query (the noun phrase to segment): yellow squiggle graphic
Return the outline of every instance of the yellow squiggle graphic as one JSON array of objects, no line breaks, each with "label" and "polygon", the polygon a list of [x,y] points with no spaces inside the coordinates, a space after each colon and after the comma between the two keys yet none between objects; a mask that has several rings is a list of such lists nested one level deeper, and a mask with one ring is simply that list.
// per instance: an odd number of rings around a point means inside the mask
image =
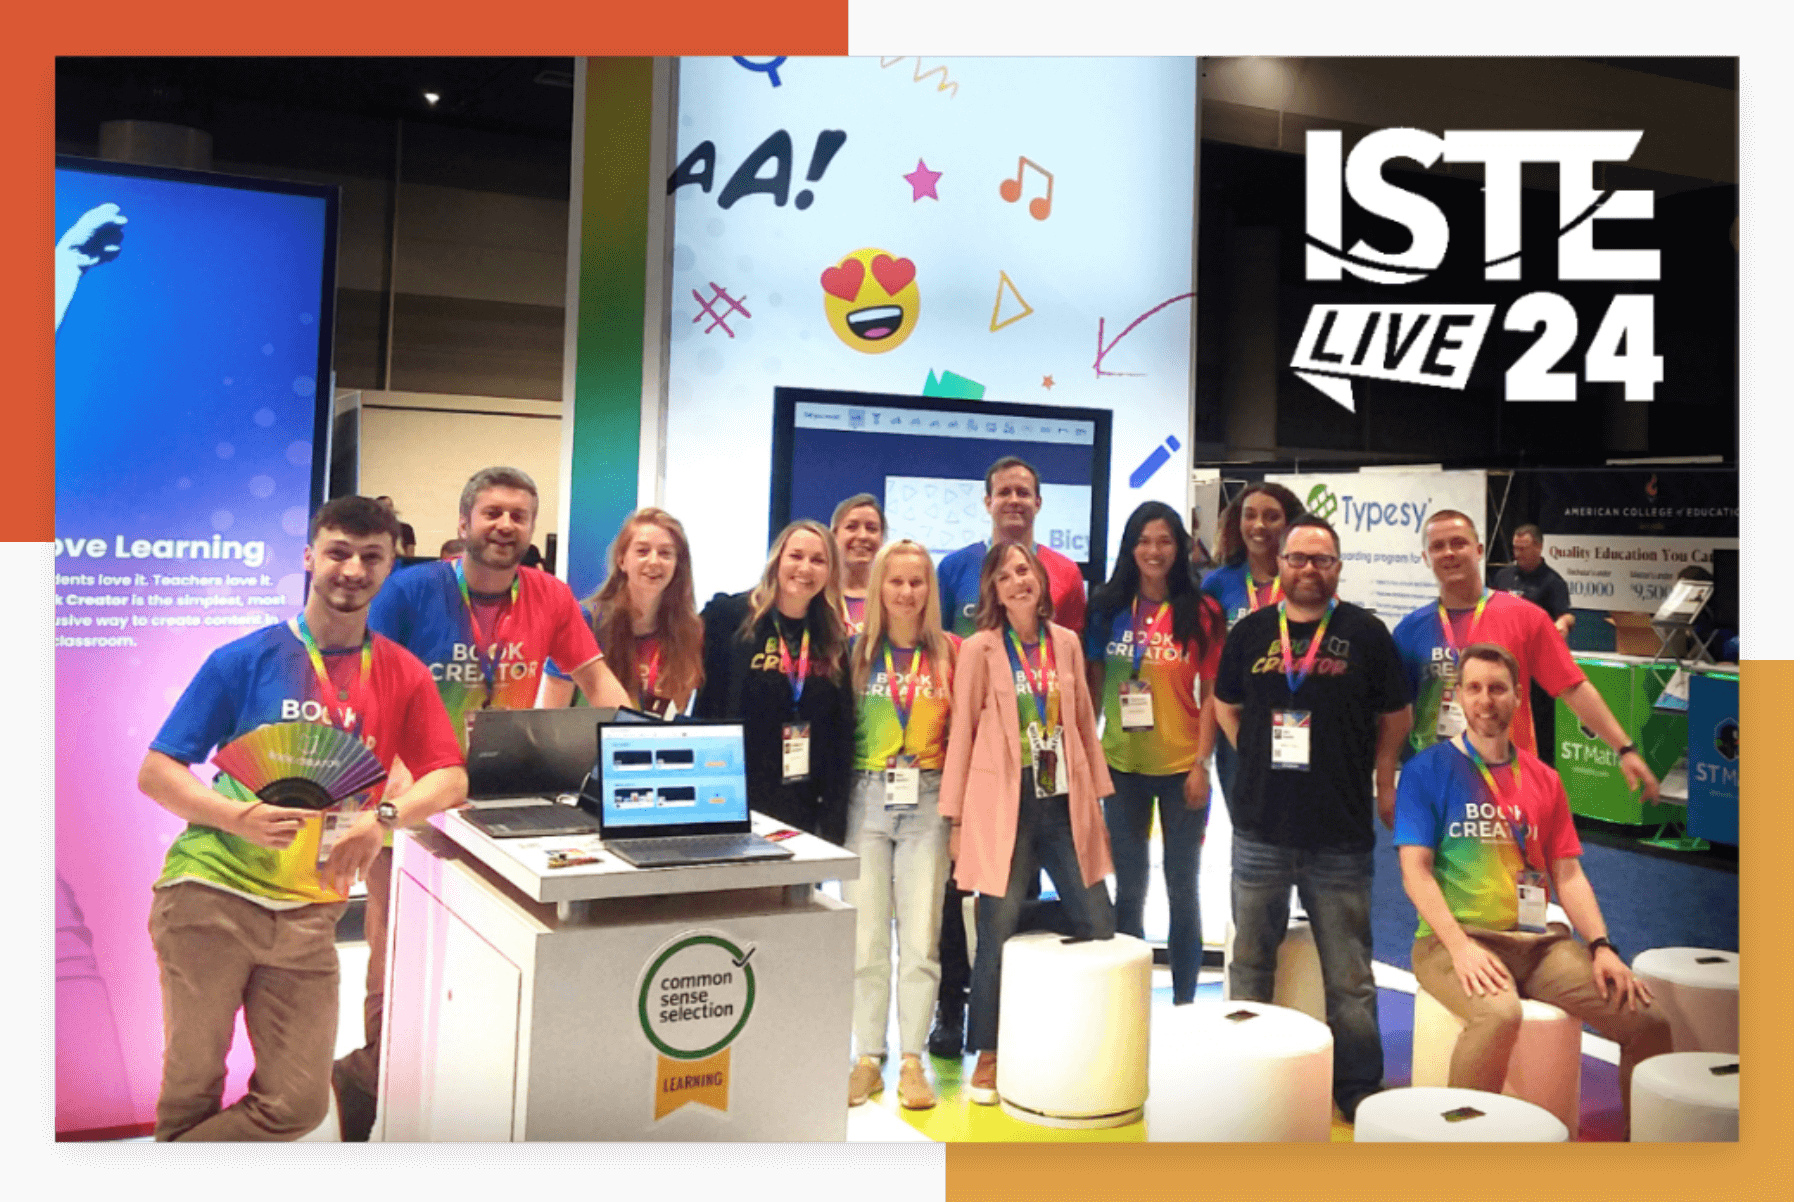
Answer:
[{"label": "yellow squiggle graphic", "polygon": [[[922,56],[915,56],[914,81],[919,83],[937,74],[941,76],[941,80],[936,86],[937,92],[947,92],[953,97],[957,96],[958,83],[949,78],[947,68],[943,65],[938,65],[934,68],[925,72],[922,68]],[[881,57],[881,68],[888,68],[910,56]]]}]

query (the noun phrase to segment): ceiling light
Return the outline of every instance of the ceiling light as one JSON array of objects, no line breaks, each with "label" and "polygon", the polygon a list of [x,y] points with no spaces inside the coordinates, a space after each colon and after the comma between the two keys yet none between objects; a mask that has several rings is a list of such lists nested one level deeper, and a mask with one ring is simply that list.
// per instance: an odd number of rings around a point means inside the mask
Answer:
[{"label": "ceiling light", "polygon": [[439,93],[427,91],[423,93],[424,97],[429,104],[433,106],[437,104],[441,97]]}]

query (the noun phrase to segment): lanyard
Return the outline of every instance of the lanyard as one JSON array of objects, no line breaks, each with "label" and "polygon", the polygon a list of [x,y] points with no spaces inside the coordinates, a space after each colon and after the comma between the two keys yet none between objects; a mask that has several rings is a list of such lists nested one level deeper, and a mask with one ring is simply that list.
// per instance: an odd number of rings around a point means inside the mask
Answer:
[{"label": "lanyard", "polygon": [[[1525,839],[1516,831],[1511,821],[1500,809],[1500,794],[1493,771],[1466,735],[1460,735],[1459,739],[1462,747],[1488,788],[1497,813],[1507,827],[1510,836],[1519,850],[1523,864],[1529,865],[1529,858]],[[1517,807],[1521,781],[1516,757],[1510,748],[1510,758],[1508,764],[1513,780]]]},{"label": "lanyard", "polygon": [[1054,658],[1051,646],[1050,630],[1042,630],[1040,645],[1040,669],[1037,681],[1035,674],[1029,670],[1028,660],[1016,631],[1006,624],[1009,654],[1012,666],[1024,676],[1029,690],[1028,699],[1033,703],[1035,720],[1043,721],[1048,736],[1058,729],[1059,691],[1051,686],[1050,672],[1056,677]]},{"label": "lanyard", "polygon": [[[636,636],[638,671],[643,675],[641,700],[645,702],[651,698],[657,696],[655,692],[661,667],[662,648],[657,635]],[[639,657],[642,639],[653,639],[653,654],[644,661]]]},{"label": "lanyard", "polygon": [[[307,625],[305,616],[301,613],[289,620],[289,626],[305,647],[319,684],[321,701],[340,727],[359,738],[365,717],[365,711],[354,702],[365,696],[371,673],[373,646],[371,632],[364,632],[358,683],[353,691],[340,690],[332,683],[321,652]],[[343,703],[340,712],[333,703],[333,698]]]},{"label": "lanyard", "polygon": [[1287,601],[1280,601],[1278,608],[1283,669],[1293,698],[1309,674],[1337,603],[1335,599],[1330,599],[1327,609],[1311,640],[1309,648],[1302,661],[1299,671],[1294,668],[1287,615]]},{"label": "lanyard", "polygon": [[506,613],[494,621],[491,642],[482,648],[478,623],[464,570],[464,557],[455,560],[454,569],[459,592],[466,608],[473,646],[486,688],[482,709],[491,707],[496,686],[496,668],[503,646],[499,632],[517,613],[521,581],[520,574],[514,576],[510,591],[510,607]]},{"label": "lanyard", "polygon": [[1139,617],[1139,598],[1135,599],[1132,613],[1133,663],[1131,679],[1138,680],[1151,633],[1161,626],[1170,609],[1168,601],[1160,602],[1156,612],[1143,629]]},{"label": "lanyard", "polygon": [[1278,603],[1282,597],[1280,577],[1273,577],[1267,598],[1261,602],[1258,597],[1258,588],[1253,581],[1249,566],[1245,576],[1246,588],[1250,612],[1255,612],[1261,607]]},{"label": "lanyard", "polygon": [[809,671],[811,634],[806,623],[800,645],[800,653],[793,674],[793,662],[779,622],[775,619],[774,626],[779,648],[781,669],[792,686],[794,712],[803,692]]},{"label": "lanyard", "polygon": [[[1453,663],[1457,662],[1459,649],[1455,641],[1449,613],[1441,600],[1438,604],[1438,611],[1445,643],[1450,652]],[[1476,631],[1490,595],[1486,589],[1479,598],[1469,623],[1467,633],[1468,641],[1474,644]]]},{"label": "lanyard", "polygon": [[919,646],[913,649],[909,667],[909,685],[907,697],[900,698],[898,683],[899,679],[895,668],[893,646],[888,638],[884,641],[884,660],[888,690],[902,732],[907,739],[907,726],[923,676],[927,673],[928,665],[924,650]]}]

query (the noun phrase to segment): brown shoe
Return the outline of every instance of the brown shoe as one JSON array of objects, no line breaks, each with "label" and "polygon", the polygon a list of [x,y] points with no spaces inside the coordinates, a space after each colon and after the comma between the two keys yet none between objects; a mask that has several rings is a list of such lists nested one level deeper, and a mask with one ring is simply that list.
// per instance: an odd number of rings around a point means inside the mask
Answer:
[{"label": "brown shoe", "polygon": [[971,1100],[976,1104],[990,1106],[998,1103],[997,1084],[997,1054],[993,1051],[982,1051],[979,1055],[970,1083]]},{"label": "brown shoe", "polygon": [[937,1101],[935,1092],[929,1081],[926,1071],[918,1057],[905,1056],[902,1063],[898,1089],[899,1103],[906,1109],[924,1110],[934,1107]]},{"label": "brown shoe", "polygon": [[869,1056],[863,1056],[856,1063],[850,1073],[848,1102],[850,1107],[862,1105],[872,1096],[882,1091],[883,1086],[881,1066],[877,1059]]}]

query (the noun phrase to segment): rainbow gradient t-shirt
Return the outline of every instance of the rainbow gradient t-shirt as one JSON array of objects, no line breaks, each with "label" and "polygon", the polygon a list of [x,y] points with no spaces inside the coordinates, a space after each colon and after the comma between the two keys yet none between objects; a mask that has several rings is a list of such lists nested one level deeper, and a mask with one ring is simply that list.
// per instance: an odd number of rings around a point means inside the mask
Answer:
[{"label": "rainbow gradient t-shirt", "polygon": [[[1508,736],[1526,751],[1537,752],[1529,682],[1535,680],[1554,698],[1586,678],[1575,663],[1565,641],[1543,608],[1503,592],[1490,592],[1480,620],[1473,621],[1474,609],[1449,611],[1453,626],[1453,641],[1460,648],[1475,642],[1490,642],[1504,647],[1515,656],[1522,675],[1516,691],[1519,703]],[[1437,742],[1438,715],[1447,681],[1455,678],[1456,656],[1445,640],[1436,600],[1420,607],[1406,615],[1392,631],[1414,706],[1410,745],[1417,752]]]},{"label": "rainbow gradient t-shirt", "polygon": [[856,700],[855,769],[863,771],[883,771],[889,757],[899,754],[916,754],[918,768],[938,770],[943,767],[950,717],[951,683],[946,664],[937,663],[923,648],[891,648],[891,667],[895,669],[897,696],[907,699],[914,688],[915,696],[907,725],[900,723],[882,648],[876,651],[864,690]]},{"label": "rainbow gradient t-shirt", "polygon": [[[1220,606],[1211,596],[1200,594],[1201,604],[1212,609],[1212,636],[1200,664],[1189,646],[1179,644],[1172,638],[1172,615],[1168,605],[1160,612],[1156,604],[1140,602],[1138,618],[1131,608],[1111,614],[1093,613],[1085,641],[1086,659],[1105,665],[1101,705],[1104,719],[1102,746],[1110,769],[1148,775],[1186,774],[1196,763],[1200,709],[1197,680],[1215,678],[1223,644]],[[1139,679],[1151,689],[1153,728],[1149,731],[1124,731],[1121,718],[1120,686],[1134,677],[1136,651],[1140,652]]]},{"label": "rainbow gradient t-shirt", "polygon": [[[184,764],[202,764],[219,747],[266,724],[303,721],[342,726],[342,705],[324,697],[305,647],[285,623],[259,630],[218,648],[208,657],[149,746]],[[270,849],[212,827],[191,822],[170,847],[156,888],[189,880],[234,894],[275,910],[346,899],[321,885],[315,861],[323,826],[321,819],[310,821],[286,849]],[[447,714],[425,666],[403,648],[375,634],[367,694],[353,697],[364,712],[348,714],[349,730],[359,718],[363,740],[389,771],[395,757],[402,758],[415,777],[464,762]],[[357,688],[360,671],[360,648],[323,654],[332,680],[339,687]],[[251,803],[255,795],[221,772],[213,783],[218,793]],[[377,802],[382,786],[377,786],[367,801]]]},{"label": "rainbow gradient t-shirt", "polygon": [[[1494,799],[1473,762],[1451,741],[1442,741],[1415,756],[1400,772],[1393,843],[1434,849],[1434,874],[1451,914],[1462,926],[1501,931],[1515,930],[1518,920],[1517,873],[1526,868],[1546,872],[1553,861],[1582,854],[1560,777],[1529,751],[1514,747],[1518,783],[1507,766],[1491,766],[1500,796]],[[1423,918],[1415,937],[1422,938],[1434,933]]]},{"label": "rainbow gradient t-shirt", "polygon": [[[462,597],[452,561],[439,561],[396,572],[375,597],[369,612],[369,626],[409,650],[423,662],[437,686],[463,749],[472,713],[487,707],[487,683],[480,659],[489,642],[474,637],[471,616]],[[489,708],[521,709],[534,707],[546,662],[551,656],[559,666],[579,667],[601,656],[595,637],[571,590],[561,580],[537,569],[521,567],[517,596],[498,617],[495,679]]]}]

